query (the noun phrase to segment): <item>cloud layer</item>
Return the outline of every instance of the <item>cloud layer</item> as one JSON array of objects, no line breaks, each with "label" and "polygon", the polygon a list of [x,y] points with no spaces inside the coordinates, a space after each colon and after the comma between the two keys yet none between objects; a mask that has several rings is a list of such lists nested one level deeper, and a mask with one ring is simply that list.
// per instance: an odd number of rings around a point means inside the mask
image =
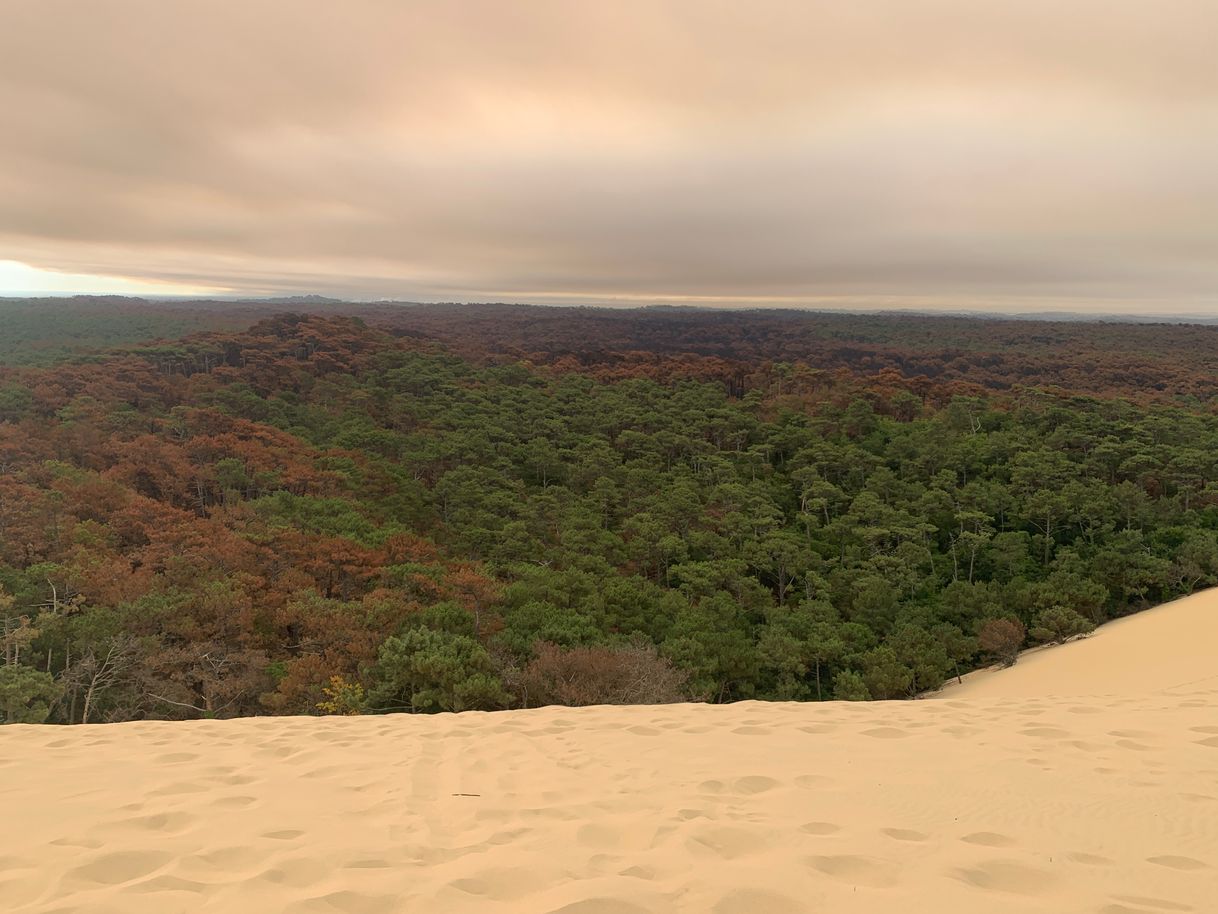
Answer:
[{"label": "cloud layer", "polygon": [[942,304],[958,307],[1218,310],[1218,6],[1210,0],[1072,0],[1070,4],[1006,0],[791,0],[617,0],[613,3],[392,0],[106,0],[9,0],[0,37],[0,257],[43,268],[262,293],[298,291],[406,299],[661,300]]}]

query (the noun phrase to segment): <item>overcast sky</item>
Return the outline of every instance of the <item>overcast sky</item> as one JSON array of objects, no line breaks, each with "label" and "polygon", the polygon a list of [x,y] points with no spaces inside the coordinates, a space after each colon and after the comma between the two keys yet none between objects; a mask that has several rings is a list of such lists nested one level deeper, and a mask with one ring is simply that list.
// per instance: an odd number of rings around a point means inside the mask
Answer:
[{"label": "overcast sky", "polygon": [[104,0],[0,0],[0,293],[32,290],[290,292],[399,299],[737,303],[1218,313],[1218,3],[1213,0],[624,0]]}]

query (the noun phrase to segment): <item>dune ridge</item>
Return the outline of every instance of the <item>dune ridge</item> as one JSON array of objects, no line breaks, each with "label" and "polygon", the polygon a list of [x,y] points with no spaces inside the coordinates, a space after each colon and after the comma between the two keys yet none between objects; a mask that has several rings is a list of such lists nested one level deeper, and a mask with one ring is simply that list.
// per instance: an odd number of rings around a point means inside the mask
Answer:
[{"label": "dune ridge", "polygon": [[[1104,671],[1104,650],[1121,660],[1126,636],[1118,628],[1023,660],[1014,669],[977,678],[935,700],[912,702],[565,708],[455,715],[248,719],[0,729],[0,897],[5,911],[62,914],[509,912],[513,914],[800,914],[804,912],[1080,912],[1118,914],[1213,911],[1218,892],[1218,685],[1205,652],[1183,649],[1165,688],[1143,691],[1140,678],[1100,682],[1107,695],[1066,692],[1076,655]],[[1181,619],[1192,620],[1192,638],[1215,644],[1218,595],[1206,593],[1121,624],[1140,640],[1170,641]],[[1008,680],[1018,695],[969,694]],[[1047,681],[1056,696],[1033,693]]]}]

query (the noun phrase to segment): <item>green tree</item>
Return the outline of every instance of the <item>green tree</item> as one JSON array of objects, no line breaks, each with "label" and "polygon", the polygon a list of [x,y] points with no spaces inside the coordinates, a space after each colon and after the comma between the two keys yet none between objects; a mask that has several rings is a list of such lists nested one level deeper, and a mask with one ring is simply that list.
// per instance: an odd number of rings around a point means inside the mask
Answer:
[{"label": "green tree", "polygon": [[423,628],[416,628],[390,638],[381,646],[376,664],[371,672],[372,685],[368,692],[367,706],[370,711],[379,712],[408,710],[414,712],[489,710],[506,707],[509,699],[492,659],[483,646],[469,636]]},{"label": "green tree", "polygon": [[891,646],[882,645],[869,652],[862,658],[863,668],[863,678],[869,694],[876,699],[891,699],[908,696],[914,684],[914,671],[902,661],[897,653]]},{"label": "green tree", "polygon": [[872,698],[864,678],[859,672],[852,670],[843,670],[838,673],[834,680],[834,699],[841,701],[868,701]]},{"label": "green tree", "polygon": [[27,387],[16,383],[0,384],[0,422],[9,421],[18,421],[28,415],[33,403],[33,395]]},{"label": "green tree", "polygon": [[1067,606],[1055,605],[1043,610],[1038,614],[1030,631],[1032,637],[1042,642],[1061,643],[1073,637],[1091,632],[1096,627],[1093,623]]},{"label": "green tree", "polygon": [[944,643],[933,634],[920,626],[905,623],[896,629],[884,642],[893,650],[897,661],[912,672],[908,688],[910,694],[938,688],[944,681],[953,667]]},{"label": "green tree", "polygon": [[0,665],[0,712],[4,713],[4,723],[19,723],[34,724],[43,723],[48,719],[53,704],[62,695],[62,690],[51,674],[20,665]]},{"label": "green tree", "polygon": [[716,701],[750,697],[754,694],[760,659],[747,620],[738,604],[729,594],[720,592],[681,612],[663,646],[663,653],[690,676],[691,693]]}]

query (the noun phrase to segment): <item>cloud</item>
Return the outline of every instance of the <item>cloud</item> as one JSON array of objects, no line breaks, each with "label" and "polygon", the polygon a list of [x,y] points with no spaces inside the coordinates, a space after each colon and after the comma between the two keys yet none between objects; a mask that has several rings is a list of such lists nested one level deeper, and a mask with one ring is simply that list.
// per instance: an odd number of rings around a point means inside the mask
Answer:
[{"label": "cloud", "polygon": [[1218,72],[1212,64],[1218,9],[1210,0],[1026,2],[860,0],[856,3],[623,0],[610,4],[562,2],[318,0],[109,0],[105,4],[13,0],[0,36],[0,105],[7,122],[0,148],[0,256],[47,269],[262,292],[306,291],[416,299],[671,300],[922,303],[1195,310],[1218,307]]}]

